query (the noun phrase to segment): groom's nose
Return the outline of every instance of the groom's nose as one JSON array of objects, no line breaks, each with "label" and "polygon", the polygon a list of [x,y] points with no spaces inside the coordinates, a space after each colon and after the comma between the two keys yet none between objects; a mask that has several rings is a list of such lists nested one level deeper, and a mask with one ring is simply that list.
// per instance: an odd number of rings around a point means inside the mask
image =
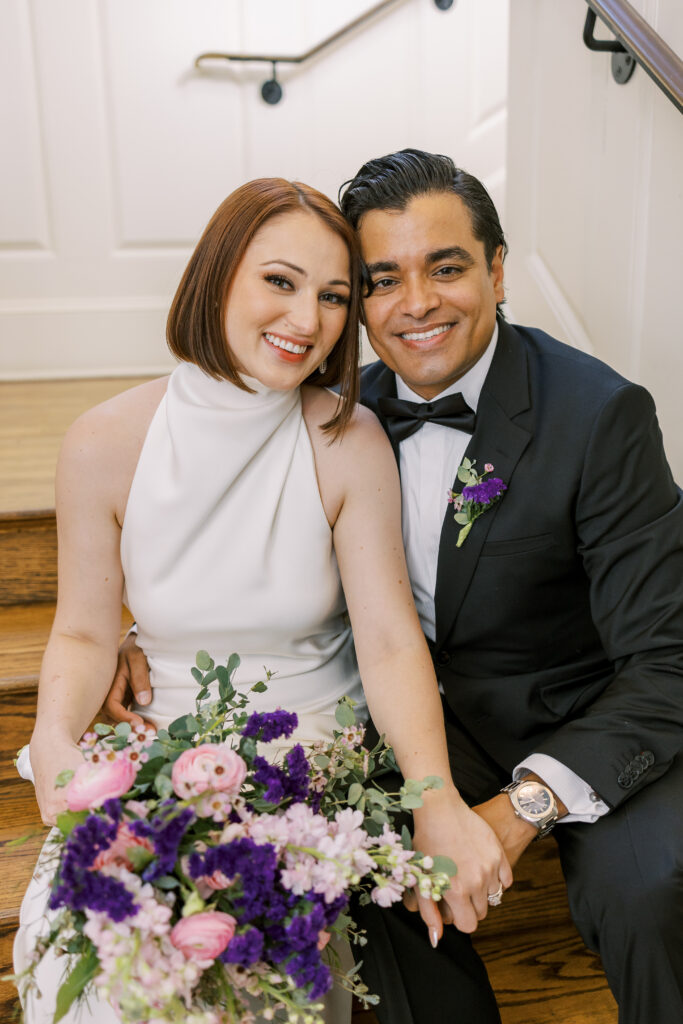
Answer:
[{"label": "groom's nose", "polygon": [[410,278],[405,282],[399,304],[400,312],[416,320],[424,319],[431,311],[438,307],[439,303],[438,291],[431,279],[420,276]]}]

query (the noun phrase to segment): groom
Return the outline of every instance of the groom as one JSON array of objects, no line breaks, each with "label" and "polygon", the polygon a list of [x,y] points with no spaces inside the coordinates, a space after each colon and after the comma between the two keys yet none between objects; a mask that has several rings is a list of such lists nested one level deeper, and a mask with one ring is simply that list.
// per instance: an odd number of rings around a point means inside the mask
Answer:
[{"label": "groom", "polygon": [[[683,1019],[683,872],[683,500],[667,465],[651,396],[604,365],[534,329],[509,326],[502,315],[505,240],[495,208],[482,184],[443,156],[407,150],[366,163],[343,190],[341,209],[359,233],[369,283],[363,312],[369,339],[380,360],[363,371],[361,401],[377,413],[392,442],[401,473],[404,539],[414,596],[441,683],[454,782],[494,830],[513,865],[530,842],[555,828],[574,921],[588,946],[599,952],[620,1009],[620,1024],[672,1024]],[[456,986],[483,986],[474,953],[448,928],[437,952],[418,956],[406,913],[385,914],[386,942],[365,956],[368,981],[383,997],[378,1019],[384,1022],[497,1021],[497,1010],[474,1002],[470,1016],[462,1015],[459,988],[448,986],[456,960],[460,971]],[[465,458],[484,481],[498,479],[491,503],[447,505],[447,489],[464,490],[456,471]],[[468,510],[480,513],[463,539]]]},{"label": "groom", "polygon": [[[601,363],[534,329],[509,326],[502,315],[505,240],[495,208],[481,183],[441,156],[408,150],[366,163],[343,191],[342,210],[359,232],[368,278],[364,315],[368,336],[381,361],[364,369],[361,400],[377,413],[392,442],[401,473],[404,537],[413,592],[441,685],[453,776],[462,794],[495,831],[513,865],[533,839],[552,830],[560,851],[573,917],[587,945],[599,952],[620,1009],[620,1024],[673,1024],[683,1019],[683,954],[680,941],[683,880],[676,870],[683,844],[683,502],[665,460],[651,397]],[[364,950],[364,979],[382,998],[377,1014],[382,1024],[492,1024],[500,1020],[485,972],[468,938],[473,924],[456,920],[433,952],[420,917],[400,908],[387,912],[371,905],[363,911],[373,939]],[[465,458],[498,498],[447,504],[447,491],[464,488],[457,471]],[[468,514],[473,526],[459,545]]]}]

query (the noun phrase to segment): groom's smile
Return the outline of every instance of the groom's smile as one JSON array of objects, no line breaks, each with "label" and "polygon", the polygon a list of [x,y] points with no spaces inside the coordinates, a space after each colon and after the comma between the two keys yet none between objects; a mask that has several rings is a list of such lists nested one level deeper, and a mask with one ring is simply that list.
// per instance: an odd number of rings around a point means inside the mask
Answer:
[{"label": "groom's smile", "polygon": [[370,342],[380,358],[423,398],[431,399],[460,378],[476,363],[489,344],[495,324],[496,304],[504,299],[502,254],[499,248],[488,267],[483,243],[473,235],[471,216],[461,198],[447,191],[416,196],[403,210],[373,209],[363,216],[358,227],[363,254],[373,286],[364,303],[364,316]]}]

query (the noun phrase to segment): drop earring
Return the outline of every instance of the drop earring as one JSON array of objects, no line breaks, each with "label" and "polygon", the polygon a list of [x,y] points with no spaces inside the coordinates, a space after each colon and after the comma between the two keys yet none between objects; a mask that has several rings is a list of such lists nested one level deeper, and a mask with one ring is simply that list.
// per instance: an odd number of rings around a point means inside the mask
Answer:
[{"label": "drop earring", "polygon": [[327,362],[327,358],[324,358],[320,364],[318,369],[320,374],[322,375],[326,372],[328,364]]}]

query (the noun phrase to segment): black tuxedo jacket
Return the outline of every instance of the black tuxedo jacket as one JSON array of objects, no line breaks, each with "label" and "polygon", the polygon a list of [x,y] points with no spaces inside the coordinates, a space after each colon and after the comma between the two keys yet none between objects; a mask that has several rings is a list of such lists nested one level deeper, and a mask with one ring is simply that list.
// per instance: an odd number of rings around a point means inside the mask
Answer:
[{"label": "black tuxedo jacket", "polygon": [[[435,597],[437,634],[431,651],[449,706],[481,746],[507,772],[530,752],[545,752],[575,770],[613,807],[667,771],[683,743],[683,496],[671,479],[650,394],[600,362],[537,331],[500,322],[497,348],[480,397],[476,428],[465,453],[481,470],[489,461],[509,488],[499,502],[476,520],[461,549],[455,548],[459,529],[445,498]],[[394,374],[381,361],[363,369],[360,401],[376,412],[379,397],[396,394]]]}]

